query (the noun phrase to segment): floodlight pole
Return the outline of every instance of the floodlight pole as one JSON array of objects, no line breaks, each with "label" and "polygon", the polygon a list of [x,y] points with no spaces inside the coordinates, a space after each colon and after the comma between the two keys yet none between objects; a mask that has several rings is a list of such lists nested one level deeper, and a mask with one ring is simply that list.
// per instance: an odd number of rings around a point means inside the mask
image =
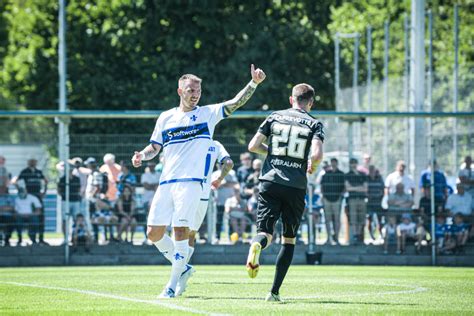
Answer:
[{"label": "floodlight pole", "polygon": [[[459,25],[458,4],[455,4],[454,9],[454,62],[453,85],[453,111],[456,113],[458,110],[458,82],[459,64],[458,60],[459,40]],[[457,120],[458,119],[454,118],[453,125],[453,163],[452,168],[453,174],[456,174],[457,170],[458,149],[457,128]]]},{"label": "floodlight pole", "polygon": [[[69,177],[70,169],[68,161],[69,159],[69,127],[70,119],[64,118],[56,120],[59,124],[59,153],[60,161],[64,161],[65,189],[65,198],[64,209],[65,218],[63,219],[65,230],[65,264],[69,264],[69,220],[70,216],[69,212],[70,196],[70,181]],[[59,0],[59,14],[58,18],[59,22],[58,39],[59,39],[58,54],[59,92],[59,110],[64,113],[67,109],[66,72],[66,40],[65,36],[66,30],[66,22],[65,18],[66,10],[66,0]],[[63,206],[60,200],[59,202],[59,210]]]},{"label": "floodlight pole", "polygon": [[[405,46],[404,55],[404,67],[403,94],[403,98],[405,102],[406,111],[408,112],[410,111],[409,94],[409,66],[410,62],[409,57],[410,59],[409,52],[409,34],[410,30],[409,21],[408,15],[404,15],[404,48]],[[410,144],[406,141],[404,144],[404,158],[407,164],[410,165]],[[406,139],[409,139],[410,135],[410,120],[405,117]]]},{"label": "floodlight pole", "polygon": [[[367,95],[368,107],[367,111],[370,112],[372,111],[372,29],[370,25],[367,28]],[[368,153],[372,156],[372,130],[371,119],[369,118],[367,119],[368,127]]]},{"label": "floodlight pole", "polygon": [[[435,148],[433,128],[433,118],[430,117],[429,122],[429,132],[428,132],[430,144],[430,152],[431,172],[430,179],[431,217],[432,246],[432,265],[435,266],[436,264],[436,246],[435,223],[435,170],[434,166],[435,156]],[[429,45],[428,52],[429,56],[428,61],[428,71],[427,80],[428,80],[427,87],[428,109],[431,113],[433,111],[432,100],[432,89],[433,77],[432,73],[433,69],[432,41],[433,37],[433,15],[431,9],[428,12],[428,27]]]},{"label": "floodlight pole", "polygon": [[[383,85],[384,107],[384,111],[388,113],[389,99],[389,85],[388,87],[389,81],[388,73],[389,53],[389,22],[387,19],[384,23],[384,81]],[[384,174],[388,174],[388,119],[384,117],[384,123],[383,154],[383,166]]]}]

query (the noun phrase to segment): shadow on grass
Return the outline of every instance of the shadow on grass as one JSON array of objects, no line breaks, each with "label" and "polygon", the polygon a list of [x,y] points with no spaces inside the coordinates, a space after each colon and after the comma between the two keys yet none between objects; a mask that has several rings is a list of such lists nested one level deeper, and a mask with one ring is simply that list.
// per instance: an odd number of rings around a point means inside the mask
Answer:
[{"label": "shadow on grass", "polygon": [[[355,305],[359,305],[394,306],[401,306],[399,305],[408,306],[416,306],[419,304],[401,303],[379,302],[362,302],[340,301],[335,300],[333,301],[329,300],[311,299],[295,299],[294,298],[285,300],[283,303],[276,303],[272,302],[268,304],[294,304],[298,303],[313,304],[338,304]],[[186,296],[185,299],[208,300],[236,300],[259,301],[264,302],[264,298],[246,297],[221,297],[217,296],[213,297],[209,296],[199,296],[196,295],[192,296]]]}]

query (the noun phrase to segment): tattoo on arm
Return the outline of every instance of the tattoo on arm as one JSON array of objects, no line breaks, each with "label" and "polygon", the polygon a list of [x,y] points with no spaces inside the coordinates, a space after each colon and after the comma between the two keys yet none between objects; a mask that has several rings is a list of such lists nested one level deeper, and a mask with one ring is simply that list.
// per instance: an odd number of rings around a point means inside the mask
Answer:
[{"label": "tattoo on arm", "polygon": [[[143,156],[142,160],[145,161],[151,160],[152,159],[160,152],[161,148],[161,146],[156,144],[149,144],[148,146],[144,148],[141,152]],[[157,147],[159,148],[156,148]]]},{"label": "tattoo on arm", "polygon": [[227,174],[231,171],[233,167],[233,163],[228,163],[228,160],[226,160],[223,165],[221,170],[219,178],[222,179],[224,179]]},{"label": "tattoo on arm", "polygon": [[249,82],[246,87],[242,90],[232,99],[223,103],[225,112],[226,116],[230,115],[245,104],[250,98],[252,96],[256,89],[256,87],[252,87]]}]

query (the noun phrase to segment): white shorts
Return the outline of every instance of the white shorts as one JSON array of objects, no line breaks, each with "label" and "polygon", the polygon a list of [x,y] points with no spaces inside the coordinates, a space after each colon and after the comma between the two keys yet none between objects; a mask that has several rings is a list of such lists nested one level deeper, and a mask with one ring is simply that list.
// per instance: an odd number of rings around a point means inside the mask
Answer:
[{"label": "white shorts", "polygon": [[194,231],[198,231],[202,224],[207,212],[209,201],[210,200],[200,200],[199,203],[196,214],[195,213],[195,218],[193,222],[190,226],[190,230]]},{"label": "white shorts", "polygon": [[170,183],[159,186],[153,198],[149,212],[148,220],[147,224],[150,226],[168,226],[171,224],[172,227],[189,227],[193,223],[202,193],[202,187],[200,182],[178,182],[174,183]]}]

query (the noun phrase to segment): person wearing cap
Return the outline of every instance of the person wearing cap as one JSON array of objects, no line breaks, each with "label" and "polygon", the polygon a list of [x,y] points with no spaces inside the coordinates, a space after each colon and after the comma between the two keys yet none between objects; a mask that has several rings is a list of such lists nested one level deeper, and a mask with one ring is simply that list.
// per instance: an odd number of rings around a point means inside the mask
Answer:
[{"label": "person wearing cap", "polygon": [[[71,219],[75,219],[80,212],[81,194],[81,185],[79,177],[75,176],[73,173],[74,170],[72,165],[69,171],[69,210],[66,209],[66,175],[62,176],[59,181],[58,186],[58,193],[61,197],[62,223],[62,229],[64,234],[65,232],[66,225],[69,225],[69,221],[67,219],[68,212]],[[67,243],[67,240],[63,241]]]},{"label": "person wearing cap", "polygon": [[397,227],[397,254],[401,254],[405,251],[406,245],[407,240],[414,241],[416,242],[417,252],[418,253],[420,249],[422,240],[426,237],[426,233],[423,227],[423,223],[421,221],[418,225],[411,220],[411,215],[408,213],[404,213],[402,216],[402,221]]},{"label": "person wearing cap", "polygon": [[[100,211],[96,209],[96,204],[97,200],[101,198],[102,193],[104,186],[104,178],[102,174],[97,168],[97,163],[95,158],[90,157],[83,163],[90,169],[90,173],[87,179],[86,192],[86,214],[88,218],[97,211]],[[93,226],[96,243],[98,240],[98,228],[96,224]]]},{"label": "person wearing cap", "polygon": [[26,191],[30,194],[34,196],[40,201],[41,205],[39,216],[39,226],[37,230],[36,230],[39,235],[39,244],[44,245],[49,245],[44,240],[45,223],[44,206],[43,199],[47,191],[48,181],[41,170],[37,169],[37,159],[32,157],[27,162],[27,167],[20,172],[19,176],[15,178],[12,182],[18,186],[18,182],[23,179]]},{"label": "person wearing cap", "polygon": [[368,177],[357,170],[358,160],[352,157],[349,162],[350,170],[345,176],[345,188],[348,193],[349,218],[354,243],[355,242],[363,242],[364,238],[364,230],[367,206],[366,201],[368,189]]},{"label": "person wearing cap", "polygon": [[117,184],[119,180],[119,175],[121,172],[121,166],[115,162],[115,155],[111,154],[112,153],[108,153],[104,155],[103,160],[104,164],[98,169],[102,173],[107,173],[108,179],[108,188],[106,193],[106,197],[109,202],[113,205],[117,199],[118,194]]}]

